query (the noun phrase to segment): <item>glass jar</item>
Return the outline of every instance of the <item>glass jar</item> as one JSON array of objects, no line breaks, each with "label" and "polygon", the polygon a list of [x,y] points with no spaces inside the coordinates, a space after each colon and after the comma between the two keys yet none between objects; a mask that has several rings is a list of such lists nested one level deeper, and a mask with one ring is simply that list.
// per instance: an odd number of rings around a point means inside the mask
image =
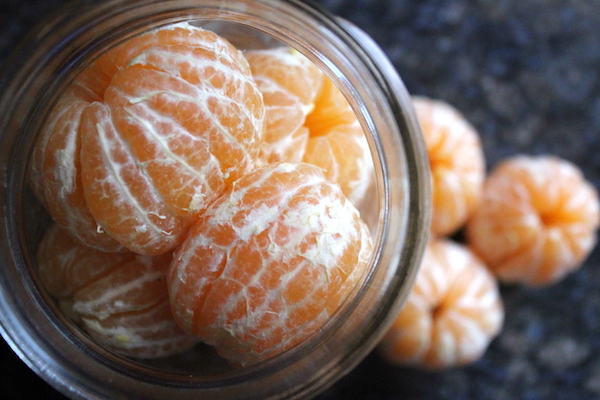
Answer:
[{"label": "glass jar", "polygon": [[[356,27],[319,9],[300,1],[260,0],[114,0],[110,1],[74,3],[39,27],[14,54],[3,75],[0,108],[1,229],[0,236],[0,326],[3,337],[26,364],[56,389],[73,398],[107,399],[122,398],[167,399],[229,399],[310,398],[327,388],[357,364],[372,350],[403,303],[412,285],[427,237],[430,215],[430,186],[426,151],[408,93],[393,67],[374,42]],[[59,94],[87,63],[112,46],[153,28],[187,20],[220,34],[241,49],[267,47],[282,43],[293,47],[321,67],[346,95],[367,134],[374,162],[374,183],[366,209],[362,210],[374,237],[375,253],[368,272],[352,295],[323,328],[299,345],[280,355],[259,364],[243,368],[228,368],[213,355],[193,351],[166,359],[144,362],[119,356],[100,347],[65,317],[40,285],[34,259],[37,244],[50,219],[31,193],[27,180],[27,168],[33,144],[46,115]]]}]

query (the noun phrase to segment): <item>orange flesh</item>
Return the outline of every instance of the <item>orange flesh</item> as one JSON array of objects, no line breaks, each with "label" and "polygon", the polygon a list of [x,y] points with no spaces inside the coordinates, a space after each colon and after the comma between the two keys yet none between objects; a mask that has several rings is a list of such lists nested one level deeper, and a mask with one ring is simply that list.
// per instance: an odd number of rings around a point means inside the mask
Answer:
[{"label": "orange flesh", "polygon": [[88,208],[85,201],[81,177],[80,158],[81,140],[78,132],[80,116],[89,103],[69,90],[59,101],[50,116],[49,121],[38,140],[32,157],[30,175],[33,191],[58,224],[66,229],[74,238],[87,245],[103,251],[120,251],[123,247],[113,238],[98,229],[98,225]]},{"label": "orange flesh", "polygon": [[371,182],[373,166],[369,147],[363,132],[359,125],[357,123],[350,125],[342,125],[333,127],[327,134],[309,138],[303,161],[318,166],[323,169],[327,179],[340,185],[343,192],[356,207],[360,205]]}]

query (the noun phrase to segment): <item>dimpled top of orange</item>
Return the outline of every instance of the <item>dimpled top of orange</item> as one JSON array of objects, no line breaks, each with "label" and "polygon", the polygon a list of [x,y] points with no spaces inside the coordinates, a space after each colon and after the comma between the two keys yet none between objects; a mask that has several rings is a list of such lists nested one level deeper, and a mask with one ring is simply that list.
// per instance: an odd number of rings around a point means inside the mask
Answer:
[{"label": "dimpled top of orange", "polygon": [[501,162],[491,173],[485,184],[481,203],[467,224],[466,229],[468,244],[488,265],[502,281],[539,285],[552,283],[579,266],[595,246],[600,218],[598,194],[595,188],[586,181],[578,167],[568,161],[552,156],[530,156],[518,155]]},{"label": "dimpled top of orange", "polygon": [[356,268],[363,268],[371,257],[364,254],[372,247],[363,245],[370,237],[355,208],[346,200],[338,186],[326,180],[319,168],[306,164],[281,163],[258,168],[234,183],[233,187],[214,203],[192,228],[189,235],[175,254],[168,277],[171,302],[176,320],[184,330],[198,335],[202,341],[214,346],[221,355],[235,364],[251,364],[271,357],[297,344],[321,326],[315,320],[323,321],[323,313],[327,308],[336,309],[349,293],[342,286]]},{"label": "dimpled top of orange", "polygon": [[58,300],[64,312],[76,322],[102,346],[128,356],[148,358],[160,357],[180,352],[197,343],[197,339],[183,333],[172,318],[166,284],[166,271],[171,258],[170,254],[152,257],[137,255],[133,253],[106,253],[95,250],[74,241],[57,225],[53,225],[45,234],[39,247],[37,256],[39,278],[49,294]]},{"label": "dimpled top of orange", "polygon": [[[262,140],[264,111],[261,93],[257,89],[247,62],[241,53],[225,40],[211,32],[182,23],[155,30],[128,41],[111,50],[89,67],[94,73],[83,73],[74,86],[80,88],[76,93],[77,113],[71,112],[67,122],[74,145],[60,147],[50,145],[58,134],[53,134],[40,142],[41,152],[51,162],[32,168],[35,174],[48,174],[60,177],[81,176],[81,185],[87,206],[96,223],[95,231],[108,234],[130,250],[143,254],[158,254],[172,249],[180,242],[191,215],[199,213],[235,179],[253,167]],[[46,196],[42,201],[52,210],[57,202],[69,208],[71,191],[61,189],[56,197]],[[75,237],[90,235],[75,228]],[[77,202],[81,203],[80,191],[75,191]],[[40,182],[40,177],[33,177],[32,182]],[[107,250],[115,248],[99,245]]]},{"label": "dimpled top of orange", "polygon": [[431,230],[433,234],[441,236],[452,234],[463,225],[479,201],[485,176],[485,160],[479,135],[475,129],[458,110],[444,102],[423,97],[414,96],[413,103],[422,128],[431,166],[433,200],[432,213],[432,223]]},{"label": "dimpled top of orange", "polygon": [[393,364],[411,365],[427,369],[439,369],[468,364],[480,358],[487,348],[490,342],[500,330],[504,319],[504,310],[496,280],[481,261],[466,247],[445,239],[436,239],[428,244],[416,281],[404,307],[380,343],[378,350],[382,357]]},{"label": "dimpled top of orange", "polygon": [[261,149],[260,159],[263,163],[280,162],[301,162],[308,137],[308,129],[303,126],[307,114],[314,109],[315,99],[321,88],[323,80],[323,73],[316,65],[298,52],[288,47],[259,50],[249,50],[244,53],[250,65],[254,79],[263,95],[265,107],[265,141]]},{"label": "dimpled top of orange", "polygon": [[329,78],[325,76],[322,88],[317,98],[313,111],[307,115],[305,125],[309,130],[310,135],[302,161],[318,166],[323,169],[327,178],[341,186],[343,192],[355,206],[359,207],[372,180],[373,168],[373,162],[367,139],[351,106],[342,93]]},{"label": "dimpled top of orange", "polygon": [[353,124],[356,122],[356,116],[351,106],[348,102],[343,94],[329,77],[324,76],[320,91],[317,96],[314,108],[307,116],[305,124],[309,129],[311,136],[318,136],[327,134],[333,128],[337,126]]}]

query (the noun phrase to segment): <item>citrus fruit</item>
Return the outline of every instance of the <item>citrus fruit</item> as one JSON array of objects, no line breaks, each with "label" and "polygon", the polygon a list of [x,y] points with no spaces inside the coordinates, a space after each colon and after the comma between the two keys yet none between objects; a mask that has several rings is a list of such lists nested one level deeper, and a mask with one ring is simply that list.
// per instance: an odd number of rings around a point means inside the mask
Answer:
[{"label": "citrus fruit", "polygon": [[166,283],[166,273],[171,257],[170,253],[154,257],[138,255],[131,252],[117,253],[107,253],[92,249],[72,240],[58,225],[53,225],[45,234],[38,249],[37,262],[40,280],[50,295],[58,301],[63,312],[77,323],[99,344],[122,355],[143,358],[161,357],[181,352],[197,343],[197,339],[182,332],[173,319],[170,308]]},{"label": "citrus fruit", "polygon": [[100,250],[110,252],[121,251],[123,246],[99,228],[96,221],[90,212],[84,197],[83,184],[81,178],[80,157],[81,141],[78,132],[81,114],[89,103],[88,93],[79,90],[74,86],[61,97],[52,111],[37,141],[31,158],[29,175],[32,189],[36,196],[52,216],[55,221],[71,235],[82,243]]},{"label": "citrus fruit", "polygon": [[413,103],[422,129],[430,162],[432,181],[432,218],[431,233],[440,236],[445,236],[453,233],[464,225],[469,215],[476,206],[480,198],[485,174],[485,160],[480,139],[477,131],[460,112],[446,102],[418,96],[413,96]]},{"label": "citrus fruit", "polygon": [[344,125],[352,125],[357,121],[356,116],[351,106],[344,95],[330,78],[324,75],[320,90],[317,95],[314,107],[306,118],[305,126],[309,128],[311,136],[321,136],[327,134],[333,127]]},{"label": "citrus fruit", "polygon": [[126,247],[136,253],[152,255],[163,253],[177,246],[181,241],[189,225],[185,217],[176,215],[173,210],[164,203],[163,199],[156,191],[151,180],[128,150],[128,146],[118,133],[115,128],[107,108],[103,103],[95,102],[85,109],[81,124],[81,174],[86,204],[98,225]]},{"label": "citrus fruit", "polygon": [[325,76],[321,90],[317,97],[314,109],[307,116],[305,125],[309,130],[310,135],[302,161],[318,166],[323,169],[326,177],[341,186],[343,192],[355,206],[359,207],[372,180],[373,166],[370,150],[366,137],[351,106],[342,93],[329,78]]},{"label": "citrus fruit", "polygon": [[174,316],[184,331],[197,335],[204,342],[215,347],[224,358],[237,365],[248,365],[270,358],[301,342],[322,325],[314,322],[324,320],[324,313],[339,308],[350,290],[343,284],[349,279],[356,279],[355,268],[363,269],[370,260],[370,236],[358,213],[336,185],[326,179],[319,168],[308,164],[278,163],[258,168],[241,178],[198,219],[183,243],[175,252],[168,276],[169,291]]},{"label": "citrus fruit", "polygon": [[384,359],[393,364],[407,365],[434,370],[464,365],[475,361],[481,357],[489,345],[490,341],[498,334],[504,319],[504,310],[496,281],[483,262],[466,247],[446,239],[434,239],[427,245],[422,263],[414,285],[403,308],[378,346],[378,351]]},{"label": "citrus fruit", "polygon": [[586,180],[578,167],[572,163],[557,157],[544,155],[538,156],[517,155],[505,160],[495,167],[485,182],[481,203],[469,220],[466,226],[467,241],[472,250],[480,256],[499,279],[506,282],[542,285],[554,282],[580,266],[595,245],[600,218],[598,194],[595,188]]},{"label": "citrus fruit", "polygon": [[[253,167],[262,141],[264,110],[261,94],[257,88],[244,55],[222,38],[211,32],[183,23],[161,28],[139,36],[110,50],[89,67],[98,74],[84,72],[76,84],[78,94],[85,93],[76,112],[67,113],[64,124],[71,127],[73,146],[68,147],[70,164],[64,166],[62,148],[47,145],[55,140],[53,133],[39,142],[40,154],[45,154],[51,165],[33,166],[33,182],[41,181],[39,175],[80,176],[84,199],[95,222],[94,231],[108,234],[123,246],[138,253],[152,255],[171,250],[180,242],[194,214],[200,213],[232,182]],[[69,213],[71,207],[70,192],[61,188],[54,197],[35,189],[51,212],[58,203]],[[82,232],[89,223],[73,228],[75,237],[90,235]],[[81,195],[77,190],[77,206],[82,206]],[[78,224],[62,222],[61,226],[74,226]]]},{"label": "citrus fruit", "polygon": [[308,129],[303,126],[306,116],[314,107],[315,98],[321,87],[323,80],[323,73],[316,65],[298,52],[288,47],[279,47],[271,49],[249,50],[244,53],[250,65],[253,76],[263,96],[265,108],[265,134],[264,143],[261,148],[259,158],[263,163],[282,162],[300,162],[308,139]]},{"label": "citrus fruit", "polygon": [[325,135],[310,137],[307,144],[303,162],[318,166],[323,169],[326,177],[330,180],[339,184],[343,192],[354,205],[359,207],[372,180],[373,167],[370,149],[362,129],[358,123],[334,126]]}]

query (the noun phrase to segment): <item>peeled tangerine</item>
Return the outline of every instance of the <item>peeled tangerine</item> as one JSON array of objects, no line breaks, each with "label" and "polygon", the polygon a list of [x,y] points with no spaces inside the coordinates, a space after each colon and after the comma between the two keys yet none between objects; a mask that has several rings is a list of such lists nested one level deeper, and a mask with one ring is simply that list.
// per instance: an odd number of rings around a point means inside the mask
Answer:
[{"label": "peeled tangerine", "polygon": [[198,339],[182,332],[175,322],[171,313],[166,283],[166,274],[172,253],[154,257],[138,255],[130,252],[116,253],[104,253],[75,242],[57,225],[53,225],[45,234],[38,250],[37,259],[40,280],[50,295],[57,300],[62,311],[75,322],[79,324],[100,345],[122,355],[139,358],[152,358],[168,356],[185,351],[197,343]]},{"label": "peeled tangerine", "polygon": [[322,86],[315,101],[314,109],[306,117],[305,126],[309,131],[309,137],[305,153],[302,161],[318,166],[323,169],[326,177],[330,180],[339,184],[343,192],[355,206],[359,208],[372,181],[373,167],[373,162],[366,137],[352,107],[341,92],[330,78],[324,75]]},{"label": "peeled tangerine", "polygon": [[600,218],[598,194],[592,185],[585,180],[581,172],[574,164],[553,156],[529,156],[519,155],[504,161],[493,170],[485,184],[481,203],[468,222],[466,228],[468,244],[487,264],[501,281],[537,285],[548,284],[558,280],[581,265],[595,245]]},{"label": "peeled tangerine", "polygon": [[321,327],[348,295],[369,262],[372,247],[369,233],[358,213],[336,185],[326,180],[319,168],[308,164],[279,163],[258,168],[238,181],[201,216],[182,245],[175,253],[168,277],[168,285],[175,318],[184,331],[197,335],[204,342],[215,347],[220,354],[234,364],[247,365],[267,359],[297,344]]},{"label": "peeled tangerine", "polygon": [[479,258],[478,258],[464,246],[445,239],[435,239],[428,244],[416,281],[404,307],[380,343],[378,350],[383,358],[394,364],[409,365],[434,370],[464,365],[475,361],[481,357],[494,337],[499,333],[504,317],[504,309],[496,280]]},{"label": "peeled tangerine", "polygon": [[413,96],[413,104],[422,128],[431,167],[433,200],[431,233],[438,236],[445,236],[453,233],[464,225],[470,214],[477,205],[480,197],[485,176],[485,160],[480,139],[476,130],[457,109],[442,101],[430,99],[425,97]]},{"label": "peeled tangerine", "polygon": [[85,69],[57,103],[37,143],[31,163],[31,180],[33,189],[55,220],[79,241],[100,250],[119,251],[125,248],[141,254],[152,255],[172,250],[181,242],[194,216],[200,213],[236,179],[253,168],[262,142],[264,111],[263,101],[243,54],[222,38],[213,33],[184,23],[161,28],[136,37],[110,50]]},{"label": "peeled tangerine", "polygon": [[339,184],[345,194],[355,206],[359,206],[371,181],[373,168],[371,155],[367,140],[352,108],[342,93],[335,85],[316,65],[296,51],[288,47],[280,47],[266,50],[249,50],[244,53],[249,63],[255,80],[263,95],[265,106],[265,141],[259,157],[259,163],[288,162],[304,162],[316,165],[323,169],[328,179]]},{"label": "peeled tangerine", "polygon": [[265,135],[264,142],[260,150],[259,161],[263,163],[284,162],[300,162],[304,154],[309,134],[308,129],[304,125],[307,114],[313,110],[316,97],[320,90],[322,85],[324,74],[315,64],[298,52],[288,47],[277,47],[277,48],[258,50],[248,50],[244,54],[250,65],[252,74],[263,97],[265,108]]}]

